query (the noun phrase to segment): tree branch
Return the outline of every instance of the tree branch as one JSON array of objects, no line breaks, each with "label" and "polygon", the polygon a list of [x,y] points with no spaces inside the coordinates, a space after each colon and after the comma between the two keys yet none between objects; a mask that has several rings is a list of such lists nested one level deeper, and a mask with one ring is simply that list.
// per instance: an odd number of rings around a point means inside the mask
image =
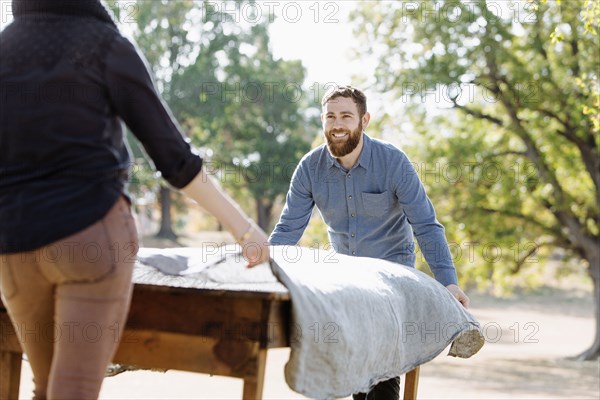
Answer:
[{"label": "tree branch", "polygon": [[545,109],[541,109],[541,108],[537,110],[544,115],[545,115],[559,122],[563,127],[567,127],[567,122],[563,120],[560,116],[552,111]]},{"label": "tree branch", "polygon": [[451,99],[454,105],[453,107],[462,111],[474,117],[481,119],[486,120],[498,126],[503,127],[503,122],[499,119],[490,115],[484,113],[480,111],[474,110],[458,104],[455,99]]},{"label": "tree branch", "polygon": [[509,217],[519,219],[525,222],[530,223],[538,227],[547,233],[563,239],[565,240],[565,243],[569,243],[568,239],[565,237],[563,232],[559,229],[544,224],[533,217],[524,215],[519,213],[508,210],[496,209],[484,207],[475,207],[479,210],[487,213],[494,214],[500,214]]},{"label": "tree branch", "polygon": [[491,159],[501,157],[506,155],[510,155],[521,156],[526,157],[527,156],[526,152],[515,151],[511,150],[506,150],[508,151],[504,151],[490,154],[486,159]]},{"label": "tree branch", "polygon": [[567,113],[567,120],[562,119],[559,115],[549,110],[543,109],[538,109],[539,112],[558,121],[562,125],[564,129],[559,129],[554,132],[574,144],[580,152],[584,165],[594,184],[596,190],[597,196],[600,205],[600,158],[598,155],[598,148],[593,136],[582,129],[582,132],[586,135],[585,139],[577,136],[576,130],[572,125],[569,117]]},{"label": "tree branch", "polygon": [[535,245],[516,261],[514,266],[511,270],[511,274],[517,274],[525,263],[527,259],[537,252],[542,246],[556,245],[556,243],[552,241],[546,242],[540,243],[535,242],[534,241]]}]

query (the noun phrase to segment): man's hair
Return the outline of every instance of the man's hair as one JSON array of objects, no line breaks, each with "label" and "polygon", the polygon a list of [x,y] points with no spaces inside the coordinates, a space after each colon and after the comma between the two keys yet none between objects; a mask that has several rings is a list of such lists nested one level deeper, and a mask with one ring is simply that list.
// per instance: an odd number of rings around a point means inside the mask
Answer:
[{"label": "man's hair", "polygon": [[345,86],[341,86],[327,92],[324,96],[322,100],[322,106],[325,106],[326,103],[336,98],[340,97],[351,98],[356,105],[359,113],[360,119],[367,111],[366,97],[363,92],[349,85]]}]

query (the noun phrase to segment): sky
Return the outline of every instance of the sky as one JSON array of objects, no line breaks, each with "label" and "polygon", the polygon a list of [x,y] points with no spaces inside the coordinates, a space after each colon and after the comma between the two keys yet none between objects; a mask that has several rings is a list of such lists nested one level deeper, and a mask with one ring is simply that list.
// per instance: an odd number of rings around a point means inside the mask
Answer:
[{"label": "sky", "polygon": [[[356,9],[360,1],[348,0],[324,1],[298,1],[270,2],[282,5],[272,7],[275,17],[270,27],[270,37],[273,54],[277,58],[301,60],[307,72],[305,87],[310,95],[317,94],[317,88],[326,89],[332,86],[350,84],[364,91],[367,97],[369,110],[375,119],[384,112],[398,112],[385,101],[382,93],[374,93],[359,84],[366,79],[372,82],[372,72],[376,68],[377,59],[362,57],[358,59],[355,54],[363,45],[354,37],[352,24],[349,19],[350,12]],[[269,2],[257,2],[264,12],[270,11],[267,7]],[[382,132],[384,138],[398,144],[395,139]],[[319,96],[316,100],[321,101]]]},{"label": "sky", "polygon": [[339,84],[350,83],[353,75],[361,72],[361,65],[358,60],[352,61],[352,46],[356,42],[353,38],[352,28],[348,19],[349,12],[356,7],[357,2],[351,1],[321,2],[301,1],[299,2],[286,2],[281,8],[275,8],[276,17],[270,28],[270,37],[274,56],[286,59],[300,59],[307,70],[307,82],[309,87],[316,82],[322,83],[334,82]]}]

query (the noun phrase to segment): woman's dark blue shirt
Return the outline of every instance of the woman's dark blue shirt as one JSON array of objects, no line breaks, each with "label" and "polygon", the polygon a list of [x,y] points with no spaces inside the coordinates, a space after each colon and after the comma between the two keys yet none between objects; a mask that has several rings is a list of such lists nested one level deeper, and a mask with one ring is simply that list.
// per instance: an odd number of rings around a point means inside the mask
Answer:
[{"label": "woman's dark blue shirt", "polygon": [[120,195],[125,194],[129,168],[131,163],[122,128],[122,120],[140,141],[162,176],[177,189],[186,186],[200,171],[203,161],[193,152],[156,91],[146,65],[135,47],[121,35],[98,1],[82,0],[59,7],[61,0],[13,2],[14,21],[0,33],[0,254],[33,250],[80,231],[103,217]]}]

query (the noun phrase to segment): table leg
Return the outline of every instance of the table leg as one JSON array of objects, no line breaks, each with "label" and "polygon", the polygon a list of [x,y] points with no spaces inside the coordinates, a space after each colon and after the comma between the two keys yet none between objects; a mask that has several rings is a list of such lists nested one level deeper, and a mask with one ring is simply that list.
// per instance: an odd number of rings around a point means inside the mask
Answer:
[{"label": "table leg", "polygon": [[18,399],[19,391],[21,367],[22,353],[11,352],[7,351],[0,351],[0,400],[7,400]]},{"label": "table leg", "polygon": [[403,400],[416,400],[417,396],[418,384],[419,379],[420,367],[418,366],[405,374],[405,387]]},{"label": "table leg", "polygon": [[262,399],[263,393],[265,371],[267,350],[265,349],[259,349],[257,355],[256,364],[256,368],[255,373],[250,376],[244,378],[243,393],[243,400],[258,400]]}]

